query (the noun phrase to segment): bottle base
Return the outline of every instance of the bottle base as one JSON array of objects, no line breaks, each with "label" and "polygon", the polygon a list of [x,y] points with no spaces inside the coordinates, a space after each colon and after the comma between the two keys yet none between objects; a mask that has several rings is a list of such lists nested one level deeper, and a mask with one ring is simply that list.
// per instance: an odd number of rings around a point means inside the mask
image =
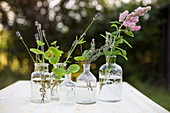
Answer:
[{"label": "bottle base", "polygon": [[36,99],[38,100],[35,99],[30,101],[34,103],[49,103],[51,101],[49,100],[44,100],[44,102],[42,100]]},{"label": "bottle base", "polygon": [[57,98],[53,97],[50,99],[54,101],[59,101],[59,98],[55,97]]},{"label": "bottle base", "polygon": [[91,104],[95,104],[97,102],[91,101],[78,101],[75,103],[82,104],[86,104],[84,105]]},{"label": "bottle base", "polygon": [[67,106],[75,106],[77,104],[75,103],[60,103],[60,105]]},{"label": "bottle base", "polygon": [[121,100],[121,99],[109,100],[99,99],[100,101],[107,102],[120,102]]}]

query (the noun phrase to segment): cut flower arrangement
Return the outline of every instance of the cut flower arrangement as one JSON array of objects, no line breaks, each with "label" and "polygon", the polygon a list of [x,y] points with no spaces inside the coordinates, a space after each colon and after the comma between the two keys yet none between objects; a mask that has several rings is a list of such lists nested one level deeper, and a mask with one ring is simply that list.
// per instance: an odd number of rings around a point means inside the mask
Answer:
[{"label": "cut flower arrangement", "polygon": [[[141,26],[136,25],[139,20],[139,17],[142,16],[152,8],[149,6],[145,7],[140,7],[130,13],[127,10],[120,14],[119,21],[111,21],[111,27],[115,27],[115,31],[111,32],[106,31],[106,35],[100,34],[105,40],[105,44],[96,50],[95,46],[95,42],[92,38],[91,46],[89,50],[84,50],[81,55],[73,58],[78,62],[84,62],[84,71],[77,79],[77,84],[71,81],[71,74],[78,72],[80,68],[78,64],[72,64],[66,69],[66,65],[70,63],[69,59],[70,59],[72,54],[79,44],[82,50],[83,43],[85,43],[84,38],[85,34],[93,23],[100,15],[100,14],[95,15],[95,16],[85,31],[79,38],[76,35],[76,39],[73,43],[68,53],[66,60],[62,63],[60,60],[60,58],[64,52],[61,50],[59,50],[59,46],[56,47],[57,41],[51,42],[50,46],[46,38],[45,30],[41,30],[41,24],[36,21],[35,23],[38,32],[35,36],[37,47],[35,48],[28,49],[22,37],[19,32],[16,32],[17,35],[23,43],[32,59],[35,64],[35,70],[31,76],[31,96],[32,102],[49,102],[51,97],[51,91],[57,83],[53,82],[53,86],[51,88],[51,76],[48,70],[48,63],[44,63],[47,61],[51,64],[54,65],[60,62],[61,63],[60,67],[55,67],[51,70],[54,74],[53,78],[57,80],[61,79],[64,74],[66,79],[59,85],[59,98],[61,104],[70,104],[74,106],[75,102],[82,104],[87,104],[96,103],[96,94],[97,82],[96,78],[90,71],[90,66],[91,62],[95,61],[99,56],[105,55],[106,59],[106,64],[100,67],[99,74],[99,82],[100,84],[99,99],[103,101],[120,101],[121,97],[112,98],[111,94],[114,93],[119,92],[117,95],[121,96],[122,91],[122,68],[115,63],[116,56],[120,55],[121,56],[128,60],[126,50],[119,47],[123,43],[127,44],[131,48],[133,47],[124,39],[123,34],[125,34],[131,37],[134,37],[133,31],[137,31],[141,29]],[[46,43],[48,48],[45,52],[44,47]],[[36,59],[35,60],[30,51],[35,54]],[[111,93],[106,93],[108,88]],[[114,78],[116,77],[121,79]]]}]

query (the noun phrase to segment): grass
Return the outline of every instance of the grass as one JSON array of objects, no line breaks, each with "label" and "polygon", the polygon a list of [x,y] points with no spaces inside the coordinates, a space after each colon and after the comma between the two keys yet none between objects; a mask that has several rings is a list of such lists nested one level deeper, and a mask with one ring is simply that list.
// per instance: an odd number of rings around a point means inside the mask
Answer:
[{"label": "grass", "polygon": [[145,95],[155,102],[163,107],[169,111],[170,111],[170,91],[165,91],[165,89],[161,86],[150,85],[150,84],[142,82],[138,80],[134,81],[136,82],[131,83],[133,86]]}]

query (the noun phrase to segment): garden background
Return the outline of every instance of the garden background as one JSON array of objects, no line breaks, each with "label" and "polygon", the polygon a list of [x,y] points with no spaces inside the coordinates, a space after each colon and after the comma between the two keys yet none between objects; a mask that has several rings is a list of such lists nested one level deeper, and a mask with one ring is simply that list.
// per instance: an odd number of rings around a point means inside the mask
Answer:
[{"label": "garden background", "polygon": [[[168,45],[166,41],[167,35],[166,29],[169,28],[170,24],[167,24],[170,19],[168,21],[168,13],[170,16],[170,0],[1,0],[0,3],[0,89],[5,87],[18,80],[30,80],[30,75],[34,67],[33,63],[24,46],[15,33],[16,31],[20,31],[24,40],[29,47],[36,47],[34,35],[36,32],[35,20],[39,21],[42,25],[42,28],[46,31],[47,39],[50,42],[57,40],[57,45],[59,45],[61,50],[65,51],[64,57],[66,58],[67,53],[72,44],[76,36],[80,36],[96,14],[101,12],[101,17],[97,20],[95,22],[86,34],[85,39],[88,43],[83,44],[83,50],[90,48],[90,40],[94,38],[96,42],[96,47],[99,47],[104,44],[104,40],[99,34],[105,34],[105,31],[112,31],[115,29],[110,27],[110,21],[118,20],[119,14],[125,10],[133,11],[135,9],[140,6],[152,5],[152,9],[145,16],[140,18],[140,22],[137,24],[143,26],[140,31],[135,32],[135,37],[133,38],[125,36],[125,37],[133,47],[132,49],[125,45],[128,55],[128,61],[119,56],[117,58],[117,63],[123,67],[123,80],[128,82],[150,98],[167,109],[170,110],[170,89],[169,81],[170,77],[165,71],[167,71],[166,67],[167,63],[166,61],[168,52]],[[105,63],[105,57],[103,56],[91,64],[91,72],[98,78],[99,67]],[[80,55],[80,50],[78,46],[73,56]],[[72,79],[75,80],[82,70],[82,68],[79,73],[72,75]],[[80,63],[81,67],[82,67],[82,63]]]}]

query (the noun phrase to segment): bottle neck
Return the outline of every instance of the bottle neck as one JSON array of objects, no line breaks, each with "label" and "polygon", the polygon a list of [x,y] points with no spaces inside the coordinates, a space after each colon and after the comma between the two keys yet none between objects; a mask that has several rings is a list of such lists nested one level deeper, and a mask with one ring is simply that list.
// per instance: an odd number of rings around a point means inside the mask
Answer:
[{"label": "bottle neck", "polygon": [[43,72],[41,71],[45,72],[48,72],[48,65],[50,64],[46,63],[35,63],[34,66],[34,68],[35,66],[34,71],[38,71]]},{"label": "bottle neck", "polygon": [[65,81],[67,81],[71,80],[71,74],[66,74],[65,77]]},{"label": "bottle neck", "polygon": [[83,64],[84,73],[85,72],[90,71],[90,65],[92,64]]},{"label": "bottle neck", "polygon": [[53,64],[54,68],[56,68],[65,67],[66,65],[67,64],[59,63],[55,63],[57,64]]},{"label": "bottle neck", "polygon": [[109,56],[106,58],[106,62],[107,64],[116,63],[116,56]]}]

